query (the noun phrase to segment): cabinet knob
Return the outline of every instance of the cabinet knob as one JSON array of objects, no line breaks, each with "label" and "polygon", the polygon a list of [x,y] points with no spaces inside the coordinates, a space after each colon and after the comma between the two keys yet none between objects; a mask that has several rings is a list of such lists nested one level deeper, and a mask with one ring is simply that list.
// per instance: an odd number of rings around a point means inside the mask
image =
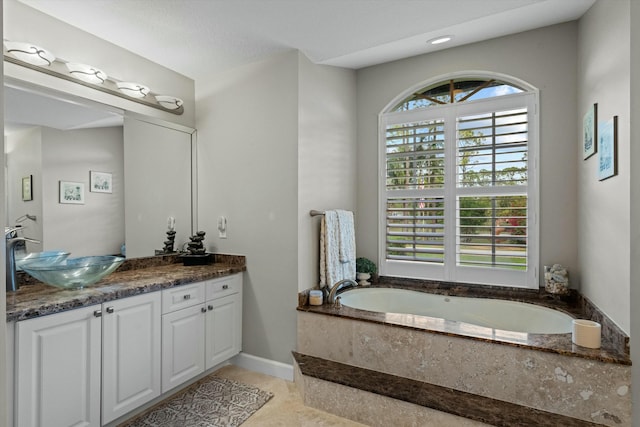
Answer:
[{"label": "cabinet knob", "polygon": [[191,297],[191,295],[189,294],[187,294],[183,296],[184,301],[185,300],[189,300]]},{"label": "cabinet knob", "polygon": [[229,288],[229,285],[225,284],[222,286],[223,291],[224,290],[225,290]]},{"label": "cabinet knob", "polygon": [[212,305],[208,305],[208,309],[209,311],[213,310],[214,307]]},{"label": "cabinet knob", "polygon": [[102,311],[100,310],[95,310],[93,313],[94,317],[102,317]]},{"label": "cabinet knob", "polygon": [[202,307],[201,310],[202,313],[206,313],[207,309],[204,307]]},{"label": "cabinet knob", "polygon": [[106,312],[110,314],[114,312],[114,308],[112,307],[107,307],[106,310]]}]

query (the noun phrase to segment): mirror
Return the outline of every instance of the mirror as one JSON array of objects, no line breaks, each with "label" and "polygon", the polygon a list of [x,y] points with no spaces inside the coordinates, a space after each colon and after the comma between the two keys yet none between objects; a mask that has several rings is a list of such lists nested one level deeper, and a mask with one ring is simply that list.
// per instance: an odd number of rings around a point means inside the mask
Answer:
[{"label": "mirror", "polygon": [[130,117],[126,112],[99,104],[75,101],[19,87],[5,85],[6,204],[8,227],[22,226],[20,235],[40,240],[41,244],[27,243],[27,252],[61,249],[72,253],[72,257],[125,253],[128,258],[154,255],[165,246],[170,217],[175,225],[175,251],[188,240],[194,229],[192,204],[192,131],[165,123],[158,124],[144,118]]}]

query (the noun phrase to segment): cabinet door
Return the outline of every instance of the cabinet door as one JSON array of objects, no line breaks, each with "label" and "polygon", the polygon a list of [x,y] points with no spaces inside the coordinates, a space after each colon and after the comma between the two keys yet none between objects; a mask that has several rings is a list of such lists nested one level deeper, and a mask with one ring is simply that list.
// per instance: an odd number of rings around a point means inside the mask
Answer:
[{"label": "cabinet door", "polygon": [[205,335],[205,316],[206,310],[204,305],[198,305],[169,313],[162,316],[162,389],[163,393],[186,381],[204,371]]},{"label": "cabinet door", "polygon": [[241,348],[242,312],[242,293],[237,293],[225,297],[213,300],[207,302],[206,333],[206,369],[210,369],[216,365],[223,362],[232,357],[240,352]]},{"label": "cabinet door", "polygon": [[100,306],[93,306],[17,322],[16,327],[16,352],[15,365],[16,369],[15,386],[17,405],[15,425],[22,427],[40,426],[45,427],[100,426],[100,379],[101,319],[94,316],[94,312]]},{"label": "cabinet door", "polygon": [[160,395],[161,317],[161,292],[152,293],[126,298],[103,304],[103,362],[102,385],[102,423],[106,424]]}]

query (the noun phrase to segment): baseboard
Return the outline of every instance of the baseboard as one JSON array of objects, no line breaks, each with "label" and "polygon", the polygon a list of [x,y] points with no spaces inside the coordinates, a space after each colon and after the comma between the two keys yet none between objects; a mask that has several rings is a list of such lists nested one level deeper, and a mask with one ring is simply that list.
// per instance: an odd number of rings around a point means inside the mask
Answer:
[{"label": "baseboard", "polygon": [[229,360],[230,363],[239,367],[253,371],[283,379],[289,381],[293,381],[294,374],[293,365],[263,358],[242,352]]}]

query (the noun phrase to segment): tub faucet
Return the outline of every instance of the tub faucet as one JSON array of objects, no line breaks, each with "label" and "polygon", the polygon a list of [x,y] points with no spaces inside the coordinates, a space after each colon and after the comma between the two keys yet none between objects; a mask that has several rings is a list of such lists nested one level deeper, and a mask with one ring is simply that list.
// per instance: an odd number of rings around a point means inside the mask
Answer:
[{"label": "tub faucet", "polygon": [[40,241],[25,237],[17,237],[9,238],[7,234],[6,243],[6,291],[16,291],[18,287],[16,275],[15,254],[15,249],[18,244],[22,242],[41,243]]},{"label": "tub faucet", "polygon": [[350,285],[353,287],[358,286],[357,282],[351,279],[343,279],[334,284],[330,289],[327,299],[327,303],[331,304],[335,304],[337,292],[342,289]]}]

